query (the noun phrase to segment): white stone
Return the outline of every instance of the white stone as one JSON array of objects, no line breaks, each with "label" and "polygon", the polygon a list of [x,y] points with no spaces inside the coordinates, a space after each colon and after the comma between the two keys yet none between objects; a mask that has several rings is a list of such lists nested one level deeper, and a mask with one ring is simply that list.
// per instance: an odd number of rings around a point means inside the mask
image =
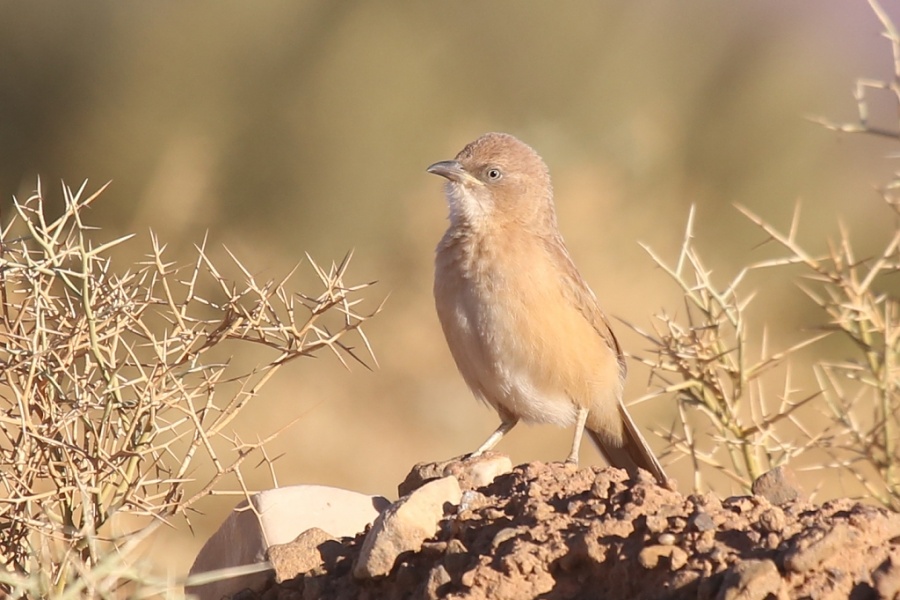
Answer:
[{"label": "white stone", "polygon": [[[266,562],[268,547],[289,542],[308,529],[316,527],[336,537],[354,536],[375,520],[378,515],[390,505],[387,499],[332,487],[313,485],[299,485],[259,492],[238,504],[200,551],[190,571],[190,576],[214,570]],[[217,600],[247,588],[260,591],[272,574],[270,570],[186,588],[186,592],[193,594],[200,600]]]}]

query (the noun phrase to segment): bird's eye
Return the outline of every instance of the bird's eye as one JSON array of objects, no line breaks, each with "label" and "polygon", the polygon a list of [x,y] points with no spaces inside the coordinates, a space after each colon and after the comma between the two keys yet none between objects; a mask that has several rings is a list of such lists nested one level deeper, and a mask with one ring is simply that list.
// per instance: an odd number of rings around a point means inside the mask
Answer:
[{"label": "bird's eye", "polygon": [[502,178],[502,173],[499,169],[495,167],[491,167],[486,170],[486,174],[487,178],[491,181],[497,181]]}]

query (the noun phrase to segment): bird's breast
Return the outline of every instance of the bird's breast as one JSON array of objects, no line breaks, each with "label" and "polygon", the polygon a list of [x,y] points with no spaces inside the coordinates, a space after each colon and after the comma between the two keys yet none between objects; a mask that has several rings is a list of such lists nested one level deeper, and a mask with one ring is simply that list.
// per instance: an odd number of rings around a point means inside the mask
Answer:
[{"label": "bird's breast", "polygon": [[[590,405],[595,394],[589,389],[595,374],[587,363],[602,347],[602,342],[580,314],[563,296],[558,269],[548,257],[539,238],[518,234],[481,237],[448,232],[437,251],[434,294],[437,310],[448,344],[461,373],[475,394],[496,408],[502,407],[526,421],[572,424],[578,405]],[[586,345],[590,347],[588,355],[578,355]]]}]

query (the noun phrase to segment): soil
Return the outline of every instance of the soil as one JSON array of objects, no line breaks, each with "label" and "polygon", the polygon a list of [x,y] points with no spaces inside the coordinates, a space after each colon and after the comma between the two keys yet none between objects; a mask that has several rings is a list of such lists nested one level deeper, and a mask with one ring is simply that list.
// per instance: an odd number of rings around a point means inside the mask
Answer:
[{"label": "soil", "polygon": [[490,485],[465,492],[459,506],[449,507],[437,533],[419,551],[402,554],[388,577],[356,581],[351,571],[365,534],[322,545],[323,565],[250,597],[266,599],[399,599],[403,598],[516,599],[643,599],[892,598],[900,597],[900,514],[844,499],[819,505],[796,499],[776,506],[763,496],[743,496],[720,499],[711,494],[686,496],[660,486],[645,472],[632,478],[619,469],[530,462],[496,478]]}]

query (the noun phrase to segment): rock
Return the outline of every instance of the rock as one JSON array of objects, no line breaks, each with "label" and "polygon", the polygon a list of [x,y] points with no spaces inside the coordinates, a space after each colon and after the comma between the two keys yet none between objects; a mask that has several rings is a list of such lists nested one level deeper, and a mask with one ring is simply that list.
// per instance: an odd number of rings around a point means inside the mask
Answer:
[{"label": "rock", "polygon": [[472,490],[489,484],[499,475],[510,472],[512,468],[512,463],[508,456],[493,452],[487,452],[476,457],[465,456],[444,461],[416,464],[398,488],[399,496],[405,496],[429,481],[453,475],[459,482],[461,489],[466,490]]},{"label": "rock", "polygon": [[512,471],[512,463],[508,456],[495,453],[487,453],[475,458],[462,461],[455,461],[448,464],[444,470],[444,475],[454,475],[460,483],[460,487],[465,490],[473,490],[490,484],[498,476]]},{"label": "rock", "polygon": [[785,466],[780,466],[765,473],[756,479],[752,485],[752,494],[766,498],[772,505],[782,505],[794,501],[806,501],[807,497],[797,480],[796,474],[789,468]]},{"label": "rock", "polygon": [[487,499],[485,495],[475,490],[464,490],[458,508],[459,511],[472,510],[476,510],[487,504]]},{"label": "rock", "polygon": [[[315,485],[298,485],[260,492],[239,503],[199,552],[190,571],[189,578],[206,572],[265,562],[268,549],[272,546],[289,542],[305,531],[315,527],[335,537],[354,536],[365,528],[390,504],[384,497],[366,495],[342,489]],[[196,595],[199,600],[215,600],[232,595],[243,589],[261,590],[272,576],[272,570],[264,571],[199,585],[186,585],[186,592]]]},{"label": "rock", "polygon": [[658,536],[658,541],[660,545],[667,546],[671,546],[675,544],[677,540],[676,536],[673,534],[668,532],[664,532]]},{"label": "rock", "polygon": [[447,584],[452,581],[445,567],[441,565],[437,565],[430,572],[424,584],[424,597],[430,600],[437,600],[446,596],[441,590]]},{"label": "rock", "polygon": [[444,469],[451,461],[419,463],[414,465],[404,480],[398,486],[398,493],[401,497],[406,496],[430,481],[442,478]]},{"label": "rock", "polygon": [[701,532],[711,531],[716,529],[716,525],[713,519],[708,513],[701,511],[697,511],[690,517],[688,521],[691,527],[695,530]]},{"label": "rock", "polygon": [[305,531],[299,535],[290,543],[273,545],[269,548],[267,556],[275,572],[275,578],[278,583],[294,578],[298,575],[335,562],[336,557],[343,553],[343,548],[337,539],[321,529],[315,527]]},{"label": "rock", "polygon": [[672,571],[678,570],[686,564],[688,560],[688,556],[686,552],[677,546],[669,545],[655,545],[643,548],[639,554],[638,559],[641,565],[646,569],[654,569],[664,564]]},{"label": "rock", "polygon": [[456,478],[451,476],[431,481],[399,500],[378,517],[364,540],[358,559],[353,569],[353,574],[358,580],[384,576],[390,573],[398,556],[403,552],[418,551],[424,541],[435,534],[439,521],[443,518],[445,503],[458,504],[463,493]]},{"label": "rock", "polygon": [[783,511],[778,506],[774,506],[763,511],[759,516],[759,524],[761,529],[769,533],[779,533],[786,527],[786,519]]},{"label": "rock", "polygon": [[775,564],[770,560],[751,560],[741,561],[726,573],[722,587],[716,596],[717,600],[765,600],[771,597],[778,597],[782,586],[782,578]]},{"label": "rock", "polygon": [[815,529],[802,535],[797,545],[785,554],[784,561],[784,567],[788,570],[799,573],[817,569],[829,559],[847,552],[849,548],[857,546],[861,536],[859,531],[844,522],[828,529]]},{"label": "rock", "polygon": [[900,597],[900,551],[893,551],[876,570],[873,574],[873,580],[874,586],[879,598],[888,599],[892,599]]}]

